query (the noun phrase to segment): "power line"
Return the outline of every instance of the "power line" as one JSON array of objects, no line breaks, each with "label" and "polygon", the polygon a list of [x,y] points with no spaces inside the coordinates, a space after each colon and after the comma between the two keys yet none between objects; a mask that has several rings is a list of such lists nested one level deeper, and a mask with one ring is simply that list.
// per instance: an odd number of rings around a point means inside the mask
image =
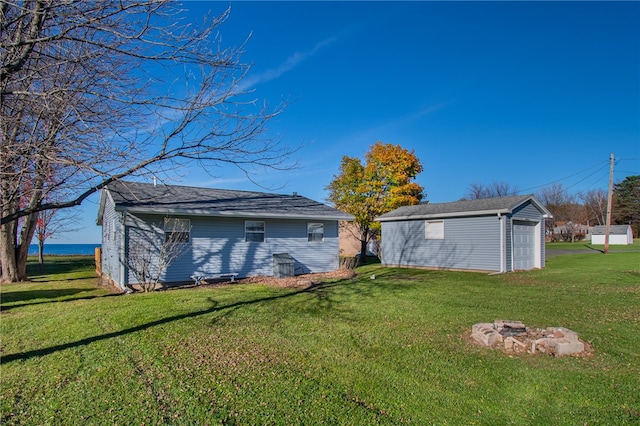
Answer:
[{"label": "power line", "polygon": [[[594,165],[582,170],[565,177],[543,184],[533,187],[529,188],[519,191],[519,193],[527,193],[532,190],[538,189],[555,183],[558,183],[565,180],[588,171],[596,167],[601,166],[597,170],[578,182],[579,183],[584,180],[606,167],[607,167],[609,162],[608,161],[602,161]],[[575,186],[577,184],[571,186]]]},{"label": "power line", "polygon": [[589,175],[573,184],[565,188],[567,190],[577,185],[585,180],[590,177],[597,173],[601,170],[607,166],[606,163],[605,165],[595,171]]}]

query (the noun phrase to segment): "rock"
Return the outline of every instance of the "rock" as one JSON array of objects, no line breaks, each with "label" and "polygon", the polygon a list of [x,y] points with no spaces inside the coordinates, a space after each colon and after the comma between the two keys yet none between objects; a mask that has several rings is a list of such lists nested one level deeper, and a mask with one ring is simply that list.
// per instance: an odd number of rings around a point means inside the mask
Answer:
[{"label": "rock", "polygon": [[503,336],[501,335],[494,329],[493,324],[487,323],[479,323],[472,326],[472,337],[477,341],[487,346],[492,346],[503,341]]}]

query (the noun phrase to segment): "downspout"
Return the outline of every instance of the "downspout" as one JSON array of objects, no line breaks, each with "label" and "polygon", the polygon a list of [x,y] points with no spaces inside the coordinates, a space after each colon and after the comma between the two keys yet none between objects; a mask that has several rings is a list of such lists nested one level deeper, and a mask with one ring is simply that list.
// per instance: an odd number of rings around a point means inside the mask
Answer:
[{"label": "downspout", "polygon": [[505,227],[504,229],[505,222],[501,212],[496,215],[498,216],[500,231],[500,273],[504,273],[505,271],[506,256],[505,239]]},{"label": "downspout", "polygon": [[126,210],[122,212],[121,230],[120,235],[121,235],[119,251],[120,263],[120,281],[119,285],[123,290],[127,289],[126,285],[128,280],[126,274],[126,265],[125,267],[126,259],[126,247],[127,243],[126,228],[126,224],[127,212]]},{"label": "downspout", "polygon": [[511,217],[509,222],[510,222],[509,226],[511,227],[510,232],[510,245],[511,257],[510,270],[511,272],[515,271],[514,262],[514,240],[513,217]]}]

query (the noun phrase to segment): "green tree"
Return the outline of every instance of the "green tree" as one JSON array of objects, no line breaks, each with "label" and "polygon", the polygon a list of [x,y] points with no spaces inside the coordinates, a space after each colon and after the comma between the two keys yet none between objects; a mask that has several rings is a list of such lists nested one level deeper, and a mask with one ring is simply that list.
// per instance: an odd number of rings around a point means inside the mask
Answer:
[{"label": "green tree", "polygon": [[623,181],[614,185],[614,203],[612,211],[613,222],[617,224],[630,224],[634,232],[634,236],[640,235],[640,175],[627,176]]},{"label": "green tree", "polygon": [[380,233],[380,225],[374,218],[401,206],[418,204],[424,198],[423,187],[414,182],[415,177],[424,169],[413,150],[409,151],[398,145],[378,143],[371,146],[365,157],[365,165],[357,158],[343,156],[339,173],[326,188],[330,191],[329,200],[337,208],[353,215],[357,234],[361,244],[359,264],[364,261],[368,243]]}]

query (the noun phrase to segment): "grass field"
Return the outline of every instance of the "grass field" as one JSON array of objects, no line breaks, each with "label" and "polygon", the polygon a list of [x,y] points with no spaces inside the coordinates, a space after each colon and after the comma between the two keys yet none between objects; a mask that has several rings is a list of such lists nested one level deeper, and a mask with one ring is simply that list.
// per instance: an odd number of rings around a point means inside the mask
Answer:
[{"label": "grass field", "polygon": [[[583,251],[587,251],[589,250],[597,252],[604,252],[604,245],[592,244],[587,239],[586,241],[566,242],[558,242],[546,243],[546,250],[562,250]],[[636,238],[633,245],[609,245],[609,252],[640,252],[640,239]]]},{"label": "grass field", "polygon": [[[547,269],[499,275],[383,268],[378,265],[363,266],[355,279],[326,282],[307,290],[278,288],[255,284],[192,288],[143,294],[115,295],[95,284],[91,258],[49,258],[47,268],[30,283],[1,286],[0,411],[2,424],[118,424],[122,425],[291,424],[369,425],[373,424],[580,425],[640,425],[640,253],[624,253],[563,255],[548,260]],[[521,320],[530,327],[564,326],[575,331],[594,348],[593,356],[556,358],[544,355],[511,356],[469,343],[471,325],[497,319]]]}]

